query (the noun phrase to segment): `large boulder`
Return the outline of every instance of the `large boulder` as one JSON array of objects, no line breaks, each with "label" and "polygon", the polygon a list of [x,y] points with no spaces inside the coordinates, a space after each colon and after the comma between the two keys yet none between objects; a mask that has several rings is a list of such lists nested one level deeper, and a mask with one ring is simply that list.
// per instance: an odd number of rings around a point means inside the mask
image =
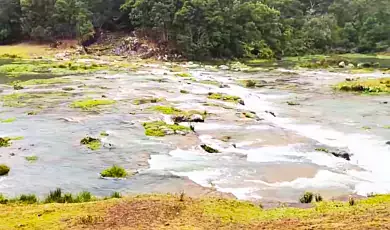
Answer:
[{"label": "large boulder", "polygon": [[339,62],[338,66],[341,68],[345,68],[346,66],[345,62],[344,61],[340,61],[342,62]]}]

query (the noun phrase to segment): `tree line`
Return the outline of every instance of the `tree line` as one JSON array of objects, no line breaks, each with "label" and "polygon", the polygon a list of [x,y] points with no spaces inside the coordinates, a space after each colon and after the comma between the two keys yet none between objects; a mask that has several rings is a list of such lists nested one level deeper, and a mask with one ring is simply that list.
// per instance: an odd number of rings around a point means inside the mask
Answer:
[{"label": "tree line", "polygon": [[320,53],[349,52],[376,52],[390,50],[390,7],[389,0],[0,0],[0,45],[22,40],[49,41],[68,38],[83,41],[90,39],[101,29],[115,31],[136,31],[137,34],[154,41],[161,46],[192,59],[198,59],[210,57],[225,57],[272,58],[276,57]]}]

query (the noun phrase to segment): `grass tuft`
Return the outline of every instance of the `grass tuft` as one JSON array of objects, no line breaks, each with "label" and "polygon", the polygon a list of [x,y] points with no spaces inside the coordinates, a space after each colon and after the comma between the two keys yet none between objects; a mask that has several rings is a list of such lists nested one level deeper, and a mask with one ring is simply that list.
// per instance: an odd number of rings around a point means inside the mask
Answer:
[{"label": "grass tuft", "polygon": [[34,162],[38,160],[38,157],[36,156],[26,156],[25,159],[30,162]]},{"label": "grass tuft", "polygon": [[73,102],[70,107],[75,108],[79,108],[83,110],[90,110],[96,107],[104,105],[110,105],[115,103],[115,101],[114,100],[98,99],[84,99],[86,100],[81,100]]},{"label": "grass tuft", "polygon": [[84,138],[79,142],[83,145],[86,145],[89,149],[93,150],[97,150],[101,148],[101,143],[100,139],[90,137],[86,137]]}]

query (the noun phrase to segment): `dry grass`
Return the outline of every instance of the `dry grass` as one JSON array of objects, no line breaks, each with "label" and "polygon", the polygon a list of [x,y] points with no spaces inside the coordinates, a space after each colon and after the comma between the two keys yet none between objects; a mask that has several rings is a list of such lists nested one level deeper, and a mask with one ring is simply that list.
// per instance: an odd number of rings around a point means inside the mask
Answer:
[{"label": "dry grass", "polygon": [[324,202],[316,203],[314,207],[306,209],[292,208],[279,208],[264,210],[258,205],[247,202],[232,200],[212,198],[197,199],[185,198],[181,200],[179,196],[161,195],[142,196],[79,204],[14,205],[0,205],[0,229],[88,229],[95,230],[118,229],[230,229],[352,229],[390,229],[390,195],[378,196],[358,201],[351,207],[348,202]]}]

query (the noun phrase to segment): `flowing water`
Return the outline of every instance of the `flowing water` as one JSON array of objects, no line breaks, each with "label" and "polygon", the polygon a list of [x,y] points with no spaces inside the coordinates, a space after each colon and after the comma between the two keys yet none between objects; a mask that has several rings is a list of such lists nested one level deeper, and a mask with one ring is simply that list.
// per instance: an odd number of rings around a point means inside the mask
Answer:
[{"label": "flowing water", "polygon": [[[34,193],[42,195],[59,186],[67,192],[78,192],[86,190],[98,195],[108,195],[114,191],[129,193],[174,192],[186,188],[182,179],[187,177],[197,184],[233,194],[240,199],[258,199],[294,202],[305,190],[319,192],[326,198],[354,193],[365,195],[369,193],[390,193],[389,167],[390,159],[390,130],[385,127],[390,125],[390,96],[365,96],[333,92],[331,85],[344,80],[349,74],[339,73],[277,70],[250,74],[224,71],[196,66],[187,66],[193,78],[180,78],[170,72],[166,65],[147,65],[135,72],[118,74],[96,74],[66,77],[73,82],[66,84],[29,86],[18,93],[49,92],[59,92],[65,86],[76,88],[66,95],[41,98],[29,102],[25,107],[19,108],[0,106],[0,119],[17,118],[13,123],[0,123],[0,137],[24,136],[24,140],[15,140],[11,147],[0,148],[0,162],[11,166],[11,171],[8,176],[0,177],[0,193],[11,195],[23,193]],[[168,116],[147,110],[150,104],[134,105],[132,101],[143,97],[165,98],[164,104],[169,104],[183,110],[205,110],[209,115],[204,123],[194,123],[196,133],[185,136],[169,136],[158,138],[145,136],[142,122],[160,119],[165,120]],[[101,98],[103,94],[105,98],[117,100],[116,104],[94,111],[84,111],[69,107],[71,101],[88,98]],[[99,178],[99,172],[115,163],[138,173],[130,178],[117,180]],[[93,152],[80,144],[80,140],[87,135],[98,137],[101,131],[107,131],[109,136],[101,137],[104,147]],[[218,92],[241,97],[246,105],[207,99],[208,92]],[[316,148],[337,149],[351,154],[350,161],[316,150]],[[253,89],[242,87],[238,81],[244,79],[262,80],[264,87]],[[206,144],[219,150],[219,153],[208,153],[200,148],[200,144]],[[1,84],[0,96],[14,93],[13,88]],[[247,110],[256,113],[257,119],[246,118],[241,115]],[[217,85],[205,84],[203,80],[217,81],[226,86],[221,88]],[[37,162],[27,162],[24,156],[38,155]],[[28,111],[38,110],[38,115],[28,116]],[[287,101],[299,102],[296,106],[287,105]],[[187,90],[190,94],[180,94],[181,89]],[[231,138],[227,141],[221,141],[225,135]],[[378,72],[370,77],[383,77]]]}]

